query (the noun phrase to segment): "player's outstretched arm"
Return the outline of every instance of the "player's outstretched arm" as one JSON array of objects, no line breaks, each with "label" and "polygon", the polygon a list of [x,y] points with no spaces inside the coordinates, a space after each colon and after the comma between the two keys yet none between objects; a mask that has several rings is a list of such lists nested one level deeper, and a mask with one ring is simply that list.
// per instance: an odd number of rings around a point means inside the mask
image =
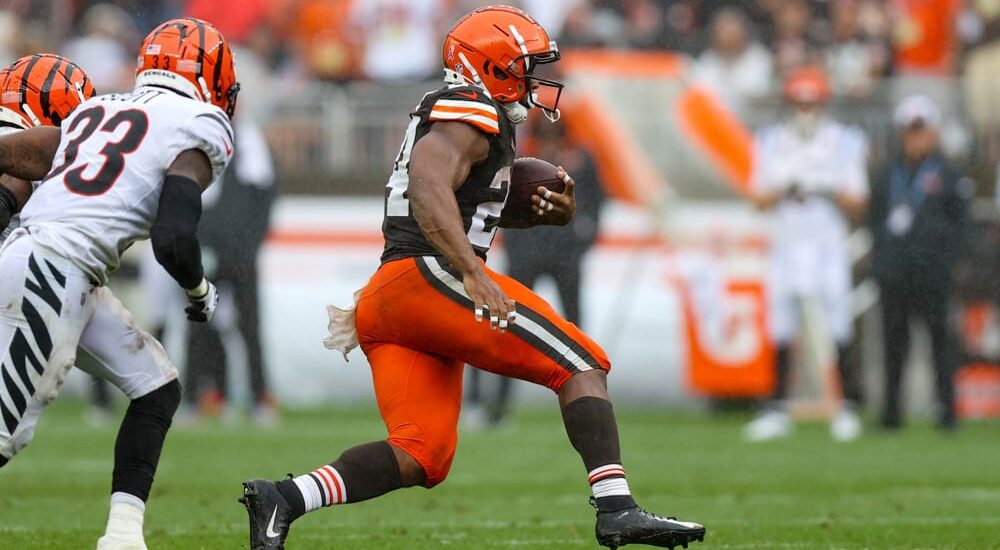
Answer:
[{"label": "player's outstretched arm", "polygon": [[466,235],[454,192],[464,183],[473,165],[485,160],[489,153],[489,143],[483,134],[468,124],[457,122],[436,122],[425,136],[414,145],[409,166],[410,180],[408,194],[413,215],[428,241],[462,274],[465,288],[473,302],[477,318],[483,316],[486,309],[493,328],[505,328],[514,309],[514,304],[487,274]]},{"label": "player's outstretched arm", "polygon": [[52,162],[60,142],[61,132],[59,128],[47,127],[37,127],[0,136],[0,172],[24,180],[35,181],[43,179],[51,169]]},{"label": "player's outstretched arm", "polygon": [[150,230],[150,238],[156,259],[164,268],[187,292],[190,304],[186,311],[190,320],[205,322],[211,318],[218,298],[214,286],[205,279],[201,258],[200,244],[196,233],[202,210],[201,193],[212,181],[212,167],[206,155],[200,150],[193,149],[182,152],[168,169],[162,188],[156,221]]}]

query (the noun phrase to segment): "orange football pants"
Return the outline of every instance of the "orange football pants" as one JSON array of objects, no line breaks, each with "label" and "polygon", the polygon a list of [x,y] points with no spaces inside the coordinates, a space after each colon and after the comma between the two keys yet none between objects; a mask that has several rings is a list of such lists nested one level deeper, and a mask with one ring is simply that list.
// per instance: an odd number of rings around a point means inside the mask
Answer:
[{"label": "orange football pants", "polygon": [[452,462],[457,442],[457,426],[461,404],[464,364],[469,364],[483,370],[536,383],[557,391],[572,375],[594,369],[610,370],[610,363],[604,351],[577,327],[559,316],[550,305],[526,287],[511,278],[486,269],[489,275],[516,304],[517,320],[505,334],[489,328],[488,321],[476,322],[472,301],[466,295],[460,277],[442,258],[418,257],[384,263],[363,290],[357,306],[356,321],[360,345],[371,365],[376,400],[388,431],[388,441],[408,453],[425,469],[427,488],[444,481]]}]

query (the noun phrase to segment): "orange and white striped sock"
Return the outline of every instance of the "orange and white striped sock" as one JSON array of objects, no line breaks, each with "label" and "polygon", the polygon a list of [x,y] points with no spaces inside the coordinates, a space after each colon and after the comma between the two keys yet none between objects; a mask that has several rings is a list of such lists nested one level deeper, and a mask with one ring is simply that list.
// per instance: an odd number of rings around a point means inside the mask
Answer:
[{"label": "orange and white striped sock", "polygon": [[591,486],[592,494],[595,499],[601,499],[606,497],[621,496],[631,496],[629,487],[625,477],[625,471],[621,464],[609,464],[591,470],[588,474],[588,481]]},{"label": "orange and white striped sock", "polygon": [[296,477],[293,481],[302,495],[305,507],[305,513],[319,508],[347,502],[346,486],[340,473],[331,465],[325,465],[306,474]]}]

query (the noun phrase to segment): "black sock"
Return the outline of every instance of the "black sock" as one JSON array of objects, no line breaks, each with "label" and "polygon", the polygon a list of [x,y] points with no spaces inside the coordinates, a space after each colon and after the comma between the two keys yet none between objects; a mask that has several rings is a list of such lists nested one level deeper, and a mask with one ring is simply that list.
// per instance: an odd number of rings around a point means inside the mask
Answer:
[{"label": "black sock", "polygon": [[0,456],[0,468],[4,467],[8,462],[10,460],[2,456]]},{"label": "black sock", "polygon": [[305,505],[303,497],[293,479],[289,478],[275,483],[280,494],[284,497],[290,508],[290,515],[289,520],[292,521],[305,514]]},{"label": "black sock", "polygon": [[179,404],[181,396],[180,384],[176,379],[169,383],[131,402],[125,414],[119,430],[115,446],[115,462],[112,481],[112,492],[125,492],[146,501],[152,484],[166,434],[171,424],[173,415]]},{"label": "black sock", "polygon": [[[588,480],[594,493],[596,506],[600,512],[619,510],[636,505],[625,481],[625,472],[621,465],[619,438],[612,405],[608,400],[590,396],[577,399],[566,405],[561,412],[567,434],[571,443],[581,457],[588,472]],[[610,483],[613,487],[607,488]]]},{"label": "black sock", "polygon": [[[399,466],[392,448],[387,441],[377,441],[354,447],[343,452],[341,456],[328,466],[324,466],[297,478],[280,481],[276,486],[291,507],[292,520],[313,509],[329,505],[359,502],[373,498],[402,487]],[[308,491],[311,505],[307,507],[303,487]]]}]

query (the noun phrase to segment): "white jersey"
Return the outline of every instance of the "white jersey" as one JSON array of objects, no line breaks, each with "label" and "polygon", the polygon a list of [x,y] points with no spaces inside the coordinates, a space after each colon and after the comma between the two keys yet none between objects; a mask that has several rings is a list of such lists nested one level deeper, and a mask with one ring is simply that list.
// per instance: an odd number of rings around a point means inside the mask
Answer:
[{"label": "white jersey", "polygon": [[769,276],[769,330],[772,340],[783,346],[795,337],[801,325],[799,299],[809,296],[818,298],[825,309],[827,327],[838,344],[848,343],[851,333],[850,268],[846,244],[850,225],[843,212],[834,202],[833,194],[842,193],[862,199],[868,195],[867,169],[867,140],[859,130],[825,119],[811,136],[805,137],[790,124],[781,124],[762,130],[755,140],[755,166],[752,181],[758,191],[784,191],[795,184],[805,196],[804,200],[784,199],[775,208],[772,254]]},{"label": "white jersey", "polygon": [[[801,273],[801,281],[795,281],[795,286],[810,287],[817,278],[817,272],[830,262],[841,263],[846,260],[846,241],[850,225],[844,214],[831,198],[834,193],[843,193],[862,199],[868,196],[867,163],[867,140],[859,130],[825,118],[818,126],[813,135],[804,138],[791,124],[779,124],[761,131],[755,139],[755,165],[752,183],[758,191],[785,191],[795,184],[806,197],[803,201],[783,200],[776,206],[773,242],[776,252],[785,256],[792,270]],[[806,293],[812,288],[800,288]]]},{"label": "white jersey", "polygon": [[62,124],[62,138],[54,158],[52,170],[21,211],[21,222],[37,243],[62,254],[99,284],[106,283],[108,273],[119,266],[121,254],[136,241],[148,238],[150,229],[156,220],[161,188],[168,168],[183,150],[202,150],[211,162],[214,181],[222,174],[232,155],[233,131],[227,115],[217,107],[160,88],[142,87],[130,93],[99,96],[84,102]]}]

